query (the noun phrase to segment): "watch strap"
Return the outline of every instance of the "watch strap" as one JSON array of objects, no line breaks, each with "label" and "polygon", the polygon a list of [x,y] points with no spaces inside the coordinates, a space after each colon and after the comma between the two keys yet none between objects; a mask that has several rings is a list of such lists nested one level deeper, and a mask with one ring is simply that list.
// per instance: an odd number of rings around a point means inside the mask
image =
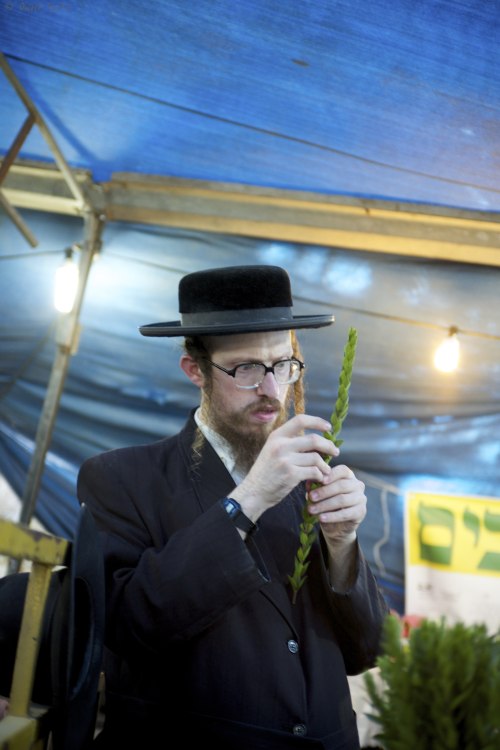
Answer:
[{"label": "watch strap", "polygon": [[248,535],[255,531],[257,525],[253,522],[244,513],[239,503],[234,498],[226,497],[220,502],[237,528],[247,533]]}]

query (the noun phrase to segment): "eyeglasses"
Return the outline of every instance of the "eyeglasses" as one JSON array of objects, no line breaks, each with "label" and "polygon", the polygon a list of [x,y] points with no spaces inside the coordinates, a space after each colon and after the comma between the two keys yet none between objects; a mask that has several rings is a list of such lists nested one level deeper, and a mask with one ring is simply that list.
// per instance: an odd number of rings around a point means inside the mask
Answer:
[{"label": "eyeglasses", "polygon": [[278,384],[282,385],[294,383],[299,379],[302,371],[305,367],[304,363],[295,358],[279,360],[269,367],[262,363],[243,363],[236,365],[233,369],[229,370],[213,362],[207,358],[204,358],[208,363],[234,378],[236,387],[242,389],[253,389],[258,387],[262,382],[269,371],[273,374]]}]

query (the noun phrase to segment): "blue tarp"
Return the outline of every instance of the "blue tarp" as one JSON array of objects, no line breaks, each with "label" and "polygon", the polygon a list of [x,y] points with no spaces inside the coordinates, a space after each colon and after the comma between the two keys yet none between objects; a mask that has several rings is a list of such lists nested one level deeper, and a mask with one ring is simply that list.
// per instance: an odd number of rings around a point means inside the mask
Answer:
[{"label": "blue tarp", "polygon": [[[342,459],[364,475],[370,497],[369,512],[361,531],[368,541],[368,556],[375,558],[376,546],[389,531],[388,541],[381,550],[382,579],[396,588],[395,599],[401,605],[404,574],[403,549],[403,496],[408,488],[496,496],[499,476],[498,342],[465,336],[462,346],[463,367],[452,376],[437,373],[432,366],[432,350],[441,337],[438,331],[403,321],[456,319],[466,328],[492,329],[498,294],[498,275],[483,267],[456,268],[445,263],[395,262],[393,257],[279,243],[114,223],[105,229],[102,251],[91,271],[82,310],[79,349],[72,358],[52,438],[36,514],[54,533],[71,533],[76,511],[75,481],[78,467],[87,456],[112,447],[154,440],[179,429],[191,407],[197,403],[198,392],[178,368],[180,345],[176,339],[144,339],[137,328],[147,322],[178,319],[177,286],[182,275],[195,269],[239,263],[279,263],[290,272],[297,311],[309,314],[320,309],[336,314],[333,327],[303,332],[301,339],[306,364],[307,412],[329,417],[333,407],[343,349],[349,326],[357,327],[359,339],[348,415],[343,431]],[[18,245],[15,228],[4,220],[0,226],[0,352],[0,469],[21,496],[54,357],[58,319],[52,305],[52,283],[64,247],[79,238],[80,220],[22,212],[41,242],[35,251]],[[373,311],[396,314],[400,318],[382,319]],[[390,529],[384,527],[384,505],[390,516]]]},{"label": "blue tarp", "polygon": [[[87,169],[98,184],[121,171],[429,204],[493,212],[500,211],[500,5],[496,2],[377,1],[370,3],[243,0],[113,2],[0,0],[0,50],[37,106],[70,165]],[[92,268],[82,310],[80,346],[71,363],[47,459],[35,514],[54,532],[71,535],[76,512],[75,479],[79,465],[88,455],[111,447],[150,440],[178,430],[198,394],[177,369],[178,342],[140,337],[139,324],[177,318],[177,283],[185,272],[237,263],[278,263],[290,271],[297,309],[309,314],[323,308],[337,315],[334,327],[304,335],[309,412],[330,416],[347,328],[358,328],[359,342],[342,458],[366,477],[370,508],[361,532],[367,551],[396,607],[403,609],[403,493],[410,488],[498,497],[500,458],[499,270],[493,267],[435,261],[114,222],[105,227],[102,251]],[[82,219],[23,210],[21,214],[40,242],[31,249],[3,212],[0,216],[0,470],[22,496],[53,359],[58,320],[52,306],[52,282],[65,248],[83,239]],[[463,328],[461,369],[453,376],[438,375],[432,366],[432,351],[443,334],[425,324]],[[0,154],[7,152],[27,113],[0,72]],[[21,159],[54,160],[47,145],[35,127],[20,152]]]},{"label": "blue tarp", "polygon": [[[50,1],[2,0],[0,7],[0,47],[48,123],[70,164],[90,169],[96,181],[108,180],[112,172],[128,171],[333,193],[342,193],[499,211],[500,205],[499,175],[500,7],[496,1],[378,0],[368,3],[349,0],[297,0],[291,3],[271,0],[126,1],[54,0]],[[22,105],[3,87],[0,102],[0,146],[9,146],[25,114]],[[22,153],[29,158],[51,157],[50,150],[35,130]]]}]

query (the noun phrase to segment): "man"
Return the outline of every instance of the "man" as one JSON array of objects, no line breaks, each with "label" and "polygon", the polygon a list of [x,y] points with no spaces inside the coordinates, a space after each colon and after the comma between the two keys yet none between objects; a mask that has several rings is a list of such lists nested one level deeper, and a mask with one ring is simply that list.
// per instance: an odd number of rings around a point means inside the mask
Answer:
[{"label": "man", "polygon": [[[106,721],[97,742],[103,747],[215,747],[219,750],[302,748],[354,750],[359,742],[346,676],[371,668],[378,653],[382,622],[388,610],[357,543],[356,530],[367,512],[364,486],[345,465],[325,462],[325,457],[338,458],[339,450],[321,434],[331,426],[324,418],[304,414],[301,376],[304,369],[295,330],[331,325],[332,315],[293,316],[290,281],[283,268],[263,266],[239,266],[198,272],[182,277],[179,288],[180,321],[145,325],[139,330],[145,336],[184,336],[185,346],[179,365],[201,394],[201,402],[179,434],[149,445],[112,450],[87,461],[79,471],[78,498],[90,508],[102,533],[107,582]],[[319,515],[319,535],[311,550],[306,581],[293,604],[288,575],[292,573],[307,489],[311,513]],[[297,413],[287,418],[293,402]]]}]

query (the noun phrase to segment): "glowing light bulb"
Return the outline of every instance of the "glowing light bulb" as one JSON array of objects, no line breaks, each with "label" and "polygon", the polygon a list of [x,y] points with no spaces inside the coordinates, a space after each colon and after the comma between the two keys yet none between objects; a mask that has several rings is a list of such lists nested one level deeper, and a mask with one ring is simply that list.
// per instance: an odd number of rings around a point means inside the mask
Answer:
[{"label": "glowing light bulb", "polygon": [[455,327],[451,327],[447,338],[440,344],[435,353],[434,358],[434,362],[435,366],[439,371],[447,373],[452,372],[457,368],[459,360],[459,355],[460,345],[457,337],[458,329]]},{"label": "glowing light bulb", "polygon": [[79,276],[79,272],[78,267],[73,258],[72,250],[68,248],[64,262],[56,271],[54,293],[54,305],[59,312],[66,313],[71,311],[75,301],[78,288]]}]

